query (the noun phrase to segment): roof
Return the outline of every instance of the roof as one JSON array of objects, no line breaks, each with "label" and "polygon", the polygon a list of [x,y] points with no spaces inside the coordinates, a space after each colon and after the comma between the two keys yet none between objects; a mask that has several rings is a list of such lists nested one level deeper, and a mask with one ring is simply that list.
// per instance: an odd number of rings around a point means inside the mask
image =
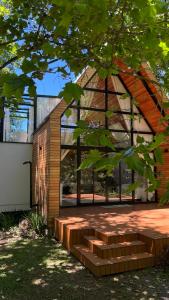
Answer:
[{"label": "roof", "polygon": [[[135,74],[133,70],[130,68],[123,62],[119,60],[115,62],[119,66],[120,71],[118,75],[122,81],[126,90],[137,103],[142,113],[154,132],[156,133],[163,132],[167,125],[167,122],[160,122],[160,120],[165,114],[161,104],[167,98],[164,94],[160,88],[154,75],[148,63],[142,63],[139,73]],[[82,88],[88,83],[90,79],[96,72],[96,70],[88,66],[77,79],[76,81]],[[62,114],[67,107],[67,103],[62,99],[50,114],[44,121],[40,126],[40,127],[49,119],[51,114],[55,111],[58,111],[58,118]]]}]

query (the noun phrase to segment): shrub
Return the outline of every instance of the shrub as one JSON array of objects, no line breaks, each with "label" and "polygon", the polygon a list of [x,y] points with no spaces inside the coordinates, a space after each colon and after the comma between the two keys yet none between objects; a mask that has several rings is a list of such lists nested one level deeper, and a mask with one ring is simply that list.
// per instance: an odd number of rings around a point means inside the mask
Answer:
[{"label": "shrub", "polygon": [[24,218],[26,218],[26,215],[31,212],[29,211],[13,211],[11,212],[4,212],[0,213],[0,230],[6,231],[10,229],[10,228],[18,225],[21,219],[22,221],[24,215]]},{"label": "shrub", "polygon": [[44,217],[37,213],[33,212],[31,212],[27,217],[27,219],[29,223],[32,230],[35,231],[36,234],[43,235],[45,232],[46,226]]},{"label": "shrub", "polygon": [[168,269],[169,265],[169,246],[165,246],[167,247],[164,247],[163,252],[159,260],[159,264],[165,269]]},{"label": "shrub", "polygon": [[0,213],[0,230],[6,231],[10,229],[11,227],[15,225],[15,219],[13,215],[8,213]]}]

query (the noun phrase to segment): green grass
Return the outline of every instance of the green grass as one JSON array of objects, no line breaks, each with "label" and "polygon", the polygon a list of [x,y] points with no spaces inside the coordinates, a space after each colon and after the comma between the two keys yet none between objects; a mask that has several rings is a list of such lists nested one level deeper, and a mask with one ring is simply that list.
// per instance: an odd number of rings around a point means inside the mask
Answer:
[{"label": "green grass", "polygon": [[168,286],[169,271],[164,272],[164,270],[159,268],[153,268],[141,271],[126,273],[97,279],[77,261],[73,257],[69,256],[62,246],[47,239],[39,239],[35,240],[23,239],[8,244],[0,247],[0,299],[20,300],[21,299],[25,300],[58,299],[78,299],[92,300],[119,299],[131,299],[135,300],[140,299],[158,299],[169,299],[169,284]]}]

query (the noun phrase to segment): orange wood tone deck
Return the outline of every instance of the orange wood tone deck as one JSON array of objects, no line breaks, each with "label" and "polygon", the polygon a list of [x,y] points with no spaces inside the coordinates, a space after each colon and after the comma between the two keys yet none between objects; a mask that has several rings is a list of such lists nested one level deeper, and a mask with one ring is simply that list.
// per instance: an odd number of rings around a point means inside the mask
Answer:
[{"label": "orange wood tone deck", "polygon": [[156,204],[139,204],[127,206],[114,206],[84,207],[61,209],[61,215],[55,219],[55,237],[62,242],[64,246],[84,264],[94,275],[99,276],[107,275],[132,270],[145,268],[157,264],[166,246],[169,246],[169,206],[161,208]]}]

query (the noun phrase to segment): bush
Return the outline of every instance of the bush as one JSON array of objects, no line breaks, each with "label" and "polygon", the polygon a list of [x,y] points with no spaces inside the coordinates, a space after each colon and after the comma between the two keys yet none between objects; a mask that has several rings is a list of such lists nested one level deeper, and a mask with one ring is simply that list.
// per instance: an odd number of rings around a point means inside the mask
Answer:
[{"label": "bush", "polygon": [[6,212],[0,213],[0,230],[6,231],[10,229],[11,227],[18,226],[19,222],[23,219],[23,215],[26,219],[26,215],[31,212],[27,211],[13,211],[11,212]]},{"label": "bush", "polygon": [[15,219],[13,215],[8,213],[0,213],[0,230],[5,231],[9,230],[11,227],[15,225]]},{"label": "bush", "polygon": [[27,216],[26,220],[27,219],[30,225],[30,227],[35,233],[40,235],[44,235],[46,227],[45,221],[44,217],[37,213],[33,212],[32,212]]},{"label": "bush", "polygon": [[169,265],[169,246],[165,246],[163,250],[163,252],[159,260],[159,265],[161,265],[164,269],[168,269]]}]

